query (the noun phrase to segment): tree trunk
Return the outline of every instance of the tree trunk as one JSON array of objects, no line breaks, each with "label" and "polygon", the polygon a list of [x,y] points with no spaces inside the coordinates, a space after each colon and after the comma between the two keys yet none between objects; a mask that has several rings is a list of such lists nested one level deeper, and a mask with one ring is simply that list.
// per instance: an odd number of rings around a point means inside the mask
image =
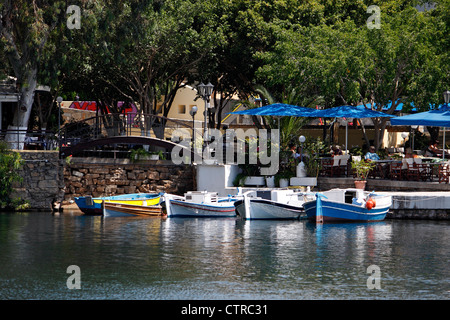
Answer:
[{"label": "tree trunk", "polygon": [[28,123],[31,113],[34,98],[34,94],[37,83],[37,68],[34,68],[29,71],[27,76],[23,78],[26,79],[25,80],[20,89],[20,99],[17,106],[17,109],[14,115],[13,124],[8,126],[8,131],[5,137],[5,141],[9,144],[10,148],[14,149],[23,150],[26,134],[28,127]]}]

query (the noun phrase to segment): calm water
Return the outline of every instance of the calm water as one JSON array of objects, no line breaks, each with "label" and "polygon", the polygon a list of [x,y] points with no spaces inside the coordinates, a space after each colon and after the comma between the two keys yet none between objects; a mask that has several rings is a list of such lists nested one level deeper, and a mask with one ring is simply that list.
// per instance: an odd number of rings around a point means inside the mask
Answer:
[{"label": "calm water", "polygon": [[[251,299],[450,299],[450,222],[388,220],[373,224],[339,224],[318,226],[306,221],[242,221],[238,219],[212,219],[106,218],[80,215],[76,210],[57,215],[46,213],[0,213],[0,299],[181,299]],[[80,267],[81,289],[67,289],[67,279],[73,275],[66,270],[71,264]],[[375,264],[381,272],[378,283],[380,288],[369,289],[367,268]]]}]

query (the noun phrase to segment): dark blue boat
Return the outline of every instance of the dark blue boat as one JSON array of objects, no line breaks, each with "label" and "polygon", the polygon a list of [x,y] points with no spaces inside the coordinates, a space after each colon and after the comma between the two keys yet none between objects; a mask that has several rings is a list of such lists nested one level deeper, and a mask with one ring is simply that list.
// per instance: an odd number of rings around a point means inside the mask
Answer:
[{"label": "dark blue boat", "polygon": [[368,222],[379,221],[384,220],[392,204],[392,197],[389,195],[378,194],[366,192],[358,189],[333,189],[316,195],[316,200],[305,202],[303,206],[309,220],[316,221],[320,220],[324,222],[346,222],[351,221]]}]

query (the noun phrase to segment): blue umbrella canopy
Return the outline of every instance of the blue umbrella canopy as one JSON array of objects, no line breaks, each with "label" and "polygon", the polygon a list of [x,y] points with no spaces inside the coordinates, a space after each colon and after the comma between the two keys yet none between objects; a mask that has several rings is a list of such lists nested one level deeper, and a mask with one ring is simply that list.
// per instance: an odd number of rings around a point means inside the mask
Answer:
[{"label": "blue umbrella canopy", "polygon": [[[445,149],[445,127],[450,127],[450,105],[446,104],[440,107],[440,108],[424,112],[409,115],[398,117],[391,119],[391,125],[418,125],[427,126],[444,127],[443,145],[443,149]],[[445,157],[445,152],[443,152],[443,160]]]},{"label": "blue umbrella canopy", "polygon": [[305,117],[309,117],[313,116],[312,113],[316,111],[315,109],[298,106],[294,105],[279,103],[268,105],[256,108],[239,111],[229,113],[232,114],[241,114],[263,116],[286,116]]},{"label": "blue umbrella canopy", "polygon": [[320,117],[327,118],[325,117],[334,118],[366,118],[389,117],[395,117],[395,116],[381,112],[368,109],[363,106],[354,106],[345,105],[341,106],[328,109],[318,110],[314,111],[314,117]]},{"label": "blue umbrella canopy", "polygon": [[[328,109],[318,110],[314,112],[314,116],[319,117],[328,118],[326,117],[333,118],[366,118],[389,117],[394,117],[393,115],[385,114],[387,113],[380,112],[365,108],[364,106],[354,106],[344,105]],[[345,145],[346,151],[348,148],[348,125],[346,125],[346,141]]]},{"label": "blue umbrella canopy", "polygon": [[450,127],[450,105],[444,105],[437,109],[428,111],[404,116],[397,117],[391,120],[391,125],[420,125],[425,126],[446,127]]}]

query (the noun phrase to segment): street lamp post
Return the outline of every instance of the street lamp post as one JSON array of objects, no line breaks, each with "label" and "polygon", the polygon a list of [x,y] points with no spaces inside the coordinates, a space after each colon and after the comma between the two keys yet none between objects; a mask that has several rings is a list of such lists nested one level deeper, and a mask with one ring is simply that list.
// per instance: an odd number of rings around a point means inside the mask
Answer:
[{"label": "street lamp post", "polygon": [[296,171],[296,176],[300,178],[305,177],[306,175],[305,165],[302,160],[303,152],[303,144],[306,140],[306,139],[302,134],[299,138],[300,146],[301,146],[300,151],[300,161],[297,166]]},{"label": "street lamp post", "polygon": [[205,116],[204,123],[205,121],[204,126],[205,126],[204,131],[204,141],[208,141],[208,131],[207,122],[208,110],[210,101],[210,97],[213,91],[214,87],[210,82],[206,85],[204,83],[200,83],[197,87],[200,97],[205,101],[205,105],[204,118]]},{"label": "street lamp post", "polygon": [[[450,100],[450,91],[448,90],[447,90],[443,92],[444,100],[446,106],[447,108]],[[443,143],[442,158],[445,159],[446,150],[445,146],[445,139],[446,129],[444,126],[443,131]]]},{"label": "street lamp post", "polygon": [[302,152],[303,146],[303,144],[306,140],[305,136],[301,135],[299,138],[299,141],[301,145],[300,158],[301,163],[302,162],[302,158],[303,150]]},{"label": "street lamp post", "polygon": [[194,105],[190,111],[190,115],[192,116],[192,139],[194,150],[195,148],[195,121],[194,123],[196,112],[197,114],[198,107]]},{"label": "street lamp post", "polygon": [[58,145],[60,153],[61,151],[61,139],[60,134],[61,136],[60,130],[61,122],[60,124],[61,112],[61,104],[63,100],[64,99],[60,96],[57,97],[58,109]]}]

